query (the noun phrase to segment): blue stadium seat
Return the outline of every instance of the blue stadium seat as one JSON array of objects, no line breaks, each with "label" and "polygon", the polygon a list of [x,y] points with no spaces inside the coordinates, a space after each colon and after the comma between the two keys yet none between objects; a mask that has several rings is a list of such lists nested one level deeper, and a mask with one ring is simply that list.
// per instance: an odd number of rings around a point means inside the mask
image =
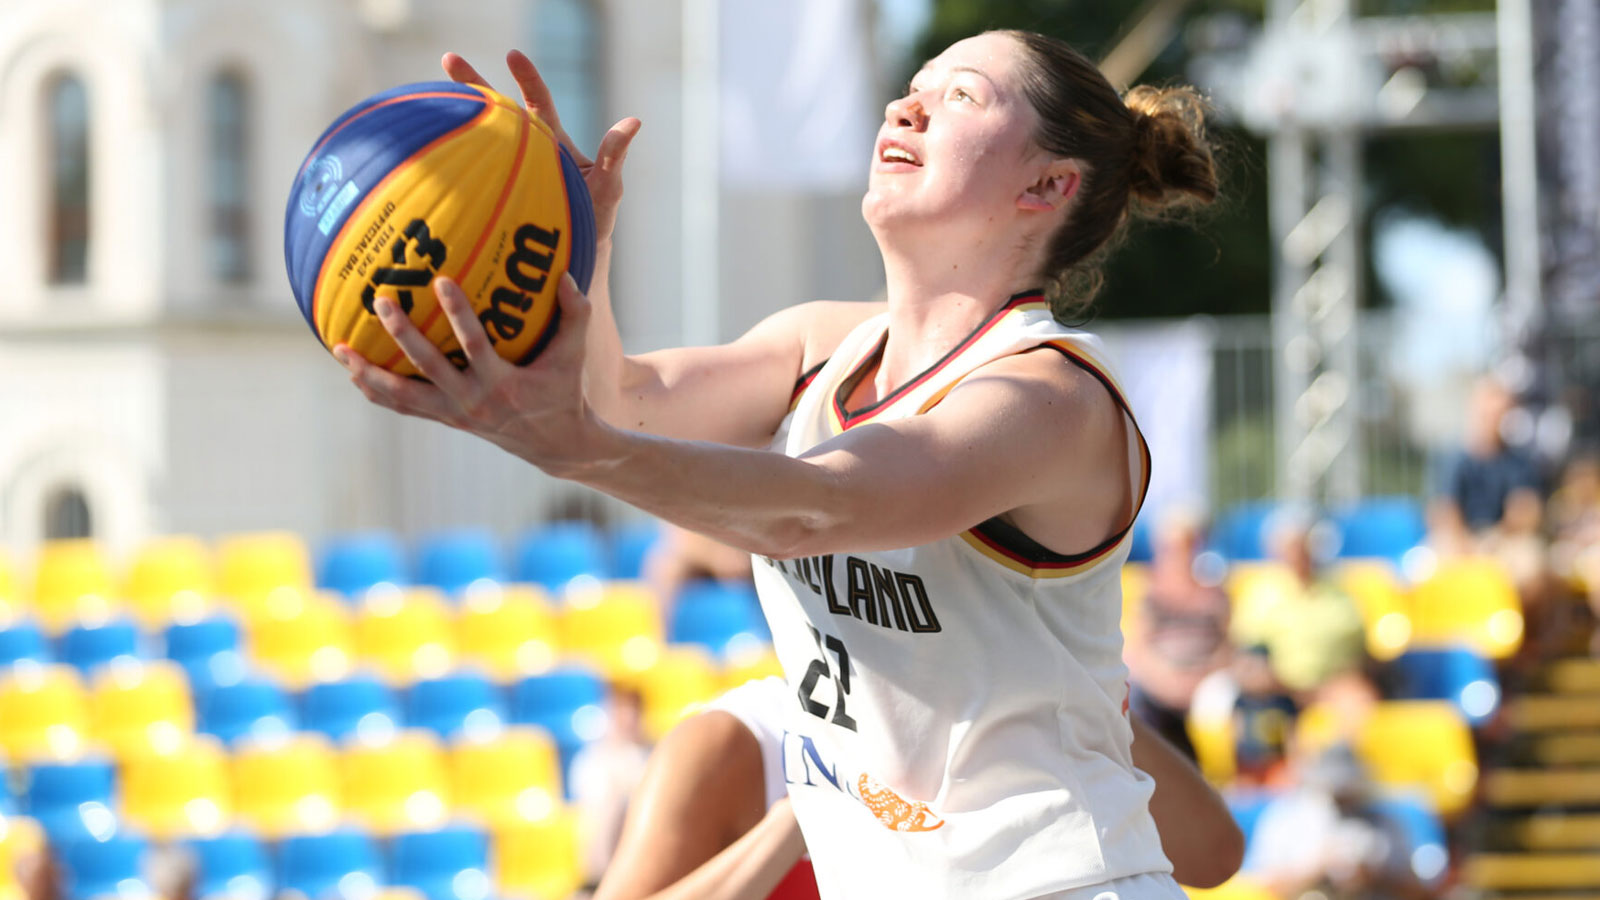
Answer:
[{"label": "blue stadium seat", "polygon": [[458,826],[431,832],[401,834],[394,839],[392,850],[394,884],[415,889],[431,900],[481,900],[490,895],[492,883],[489,871],[487,835],[474,828]]},{"label": "blue stadium seat", "polygon": [[241,640],[238,623],[227,615],[214,615],[195,622],[170,624],[165,631],[166,656],[181,665],[197,690],[205,690],[217,685],[237,681],[245,675],[246,661],[240,650]]},{"label": "blue stadium seat", "polygon": [[101,839],[83,837],[60,846],[59,855],[64,871],[63,881],[67,900],[88,900],[92,898],[113,897],[123,900],[155,899],[157,895],[145,867],[150,848],[147,840],[139,836],[120,832]]},{"label": "blue stadium seat", "polygon": [[316,684],[307,689],[302,697],[303,725],[306,729],[319,732],[335,741],[340,741],[364,731],[379,730],[390,733],[401,725],[401,711],[396,697],[389,687],[371,675],[357,674],[340,681]]},{"label": "blue stadium seat", "polygon": [[1240,791],[1229,791],[1224,795],[1227,806],[1248,845],[1262,812],[1275,796],[1272,791],[1252,789]]},{"label": "blue stadium seat", "polygon": [[47,640],[39,626],[30,619],[18,619],[8,623],[0,633],[0,666],[7,666],[23,660],[31,660],[43,663],[52,660]]},{"label": "blue stadium seat", "polygon": [[758,648],[772,639],[759,605],[753,585],[746,583],[731,583],[700,579],[688,584],[681,590],[673,607],[667,635],[669,642],[697,644],[720,656]]},{"label": "blue stadium seat", "polygon": [[13,781],[12,769],[0,758],[0,817],[16,815],[19,809],[12,794]]},{"label": "blue stadium seat", "polygon": [[190,840],[187,845],[195,863],[195,881],[193,889],[194,900],[267,900],[275,895],[274,880],[265,845],[256,835],[243,831],[234,831],[219,836]]},{"label": "blue stadium seat", "polygon": [[604,578],[607,574],[605,544],[598,530],[590,523],[579,521],[565,521],[553,523],[525,534],[516,541],[514,577],[519,581],[536,583],[557,594],[572,578],[582,575]]},{"label": "blue stadium seat", "polygon": [[1392,688],[1394,699],[1431,700],[1446,700],[1457,706],[1470,723],[1476,726],[1487,722],[1499,707],[1501,691],[1495,669],[1489,661],[1470,648],[1462,647],[1412,648],[1392,661],[1391,665],[1397,677]]},{"label": "blue stadium seat", "polygon": [[60,844],[79,838],[105,835],[115,828],[114,811],[115,766],[109,759],[90,758],[68,763],[46,763],[33,766],[28,772],[24,797],[26,814],[38,820],[52,841]]},{"label": "blue stadium seat", "polygon": [[618,579],[637,579],[641,577],[645,560],[661,535],[661,525],[653,520],[644,520],[620,525],[612,529],[609,536],[610,554],[610,577]]},{"label": "blue stadium seat", "polygon": [[416,582],[437,588],[448,593],[454,593],[481,579],[499,581],[504,579],[505,573],[500,558],[500,548],[494,536],[485,531],[458,531],[436,534],[425,538],[418,547]]},{"label": "blue stadium seat", "polygon": [[1131,533],[1132,539],[1128,561],[1136,563],[1147,563],[1153,560],[1153,526],[1150,515],[1146,515],[1135,520]]},{"label": "blue stadium seat", "polygon": [[217,737],[230,745],[244,738],[277,736],[296,729],[296,716],[288,695],[277,683],[258,675],[230,685],[220,685],[204,692],[199,698],[199,730]]},{"label": "blue stadium seat", "polygon": [[407,693],[406,716],[408,726],[430,729],[446,740],[465,733],[469,735],[488,733],[498,729],[506,719],[505,706],[497,688],[485,675],[469,672],[462,672],[442,677],[422,680],[413,685]]},{"label": "blue stadium seat", "polygon": [[553,737],[560,753],[564,772],[576,750],[586,741],[597,737],[595,725],[604,722],[605,684],[597,674],[579,667],[564,667],[542,674],[528,677],[514,685],[512,697],[512,719],[515,724],[533,724],[546,729]]},{"label": "blue stadium seat", "polygon": [[403,548],[395,537],[386,533],[349,534],[331,539],[322,546],[317,573],[317,586],[354,597],[379,584],[386,583],[399,585],[406,583]]},{"label": "blue stadium seat", "polygon": [[1377,808],[1400,824],[1408,838],[1410,860],[1413,872],[1424,885],[1437,888],[1443,879],[1449,859],[1444,826],[1426,797],[1407,794],[1395,793],[1383,797],[1376,801]]},{"label": "blue stadium seat", "polygon": [[311,899],[326,896],[359,897],[373,893],[386,882],[384,867],[376,842],[365,832],[345,828],[328,834],[292,836],[281,842],[278,853],[278,888],[283,891],[299,891]]},{"label": "blue stadium seat", "polygon": [[61,635],[57,649],[60,661],[74,666],[87,675],[100,666],[120,657],[135,658],[141,657],[139,629],[131,620],[115,619],[103,623],[76,625]]},{"label": "blue stadium seat", "polygon": [[1221,513],[1213,524],[1209,534],[1210,546],[1229,560],[1261,560],[1269,556],[1264,529],[1268,521],[1277,508],[1277,501],[1253,501],[1239,504]]},{"label": "blue stadium seat", "polygon": [[1380,497],[1366,499],[1353,506],[1334,512],[1332,517],[1342,536],[1339,557],[1383,557],[1398,563],[1407,551],[1421,543],[1426,534],[1426,524],[1421,503],[1412,497]]}]

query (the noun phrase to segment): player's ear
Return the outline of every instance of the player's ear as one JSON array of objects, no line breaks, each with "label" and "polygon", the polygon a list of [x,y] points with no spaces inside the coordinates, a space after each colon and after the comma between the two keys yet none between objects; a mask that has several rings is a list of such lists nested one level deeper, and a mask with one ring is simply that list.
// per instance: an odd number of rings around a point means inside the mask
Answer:
[{"label": "player's ear", "polygon": [[1075,160],[1053,160],[1032,184],[1019,193],[1017,204],[1020,209],[1043,212],[1050,212],[1061,209],[1069,203],[1081,183],[1082,166]]}]

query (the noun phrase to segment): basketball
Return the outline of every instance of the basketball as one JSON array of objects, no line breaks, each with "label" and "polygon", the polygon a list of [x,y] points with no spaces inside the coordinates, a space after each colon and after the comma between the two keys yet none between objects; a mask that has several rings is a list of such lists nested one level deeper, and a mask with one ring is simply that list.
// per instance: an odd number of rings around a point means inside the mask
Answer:
[{"label": "basketball", "polygon": [[298,171],[286,210],[285,253],[289,279],[302,315],[327,349],[344,342],[374,364],[404,375],[417,374],[373,311],[377,297],[391,297],[423,334],[461,368],[467,361],[429,284],[438,275],[455,279],[471,301],[498,355],[519,365],[530,362],[556,332],[556,292],[562,273],[570,272],[580,289],[587,291],[595,260],[595,229],[591,200],[578,166],[547,126],[510,99],[488,89],[445,81],[405,85],[370,97],[338,117],[317,140]]}]

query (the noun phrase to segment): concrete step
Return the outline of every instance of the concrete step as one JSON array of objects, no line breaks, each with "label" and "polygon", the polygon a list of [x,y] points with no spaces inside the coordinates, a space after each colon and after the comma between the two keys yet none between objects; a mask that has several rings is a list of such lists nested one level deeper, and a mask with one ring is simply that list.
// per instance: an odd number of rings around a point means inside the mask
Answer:
[{"label": "concrete step", "polygon": [[1481,890],[1508,891],[1557,891],[1574,889],[1585,890],[1600,889],[1600,853],[1486,853],[1469,856],[1462,869],[1463,881],[1467,886]]},{"label": "concrete step", "polygon": [[1550,813],[1533,815],[1505,825],[1506,838],[1520,849],[1545,851],[1584,850],[1600,850],[1600,813]]},{"label": "concrete step", "polygon": [[1572,731],[1586,730],[1600,731],[1600,697],[1580,694],[1529,694],[1512,700],[1508,710],[1509,724],[1514,730],[1528,732]]},{"label": "concrete step", "polygon": [[1565,768],[1561,769],[1499,769],[1490,771],[1484,778],[1484,798],[1491,807],[1582,806],[1600,806],[1600,768]]},{"label": "concrete step", "polygon": [[1547,665],[1544,670],[1542,679],[1549,690],[1559,694],[1600,694],[1600,659],[1588,658],[1573,658],[1557,660]]},{"label": "concrete step", "polygon": [[1565,733],[1558,732],[1531,736],[1516,751],[1518,757],[1531,763],[1548,766],[1600,766],[1600,733],[1590,732],[1579,732]]}]

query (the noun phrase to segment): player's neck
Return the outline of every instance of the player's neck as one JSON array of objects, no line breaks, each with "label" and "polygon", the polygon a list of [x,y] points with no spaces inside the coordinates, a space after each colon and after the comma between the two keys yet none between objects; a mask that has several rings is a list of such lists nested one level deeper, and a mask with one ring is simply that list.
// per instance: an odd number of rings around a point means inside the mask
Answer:
[{"label": "player's neck", "polygon": [[986,247],[987,258],[959,252],[929,254],[884,252],[889,337],[874,380],[889,390],[933,364],[962,341],[1018,292],[1032,287],[1019,260],[997,263],[996,258],[1014,254],[1001,254],[996,247]]}]

